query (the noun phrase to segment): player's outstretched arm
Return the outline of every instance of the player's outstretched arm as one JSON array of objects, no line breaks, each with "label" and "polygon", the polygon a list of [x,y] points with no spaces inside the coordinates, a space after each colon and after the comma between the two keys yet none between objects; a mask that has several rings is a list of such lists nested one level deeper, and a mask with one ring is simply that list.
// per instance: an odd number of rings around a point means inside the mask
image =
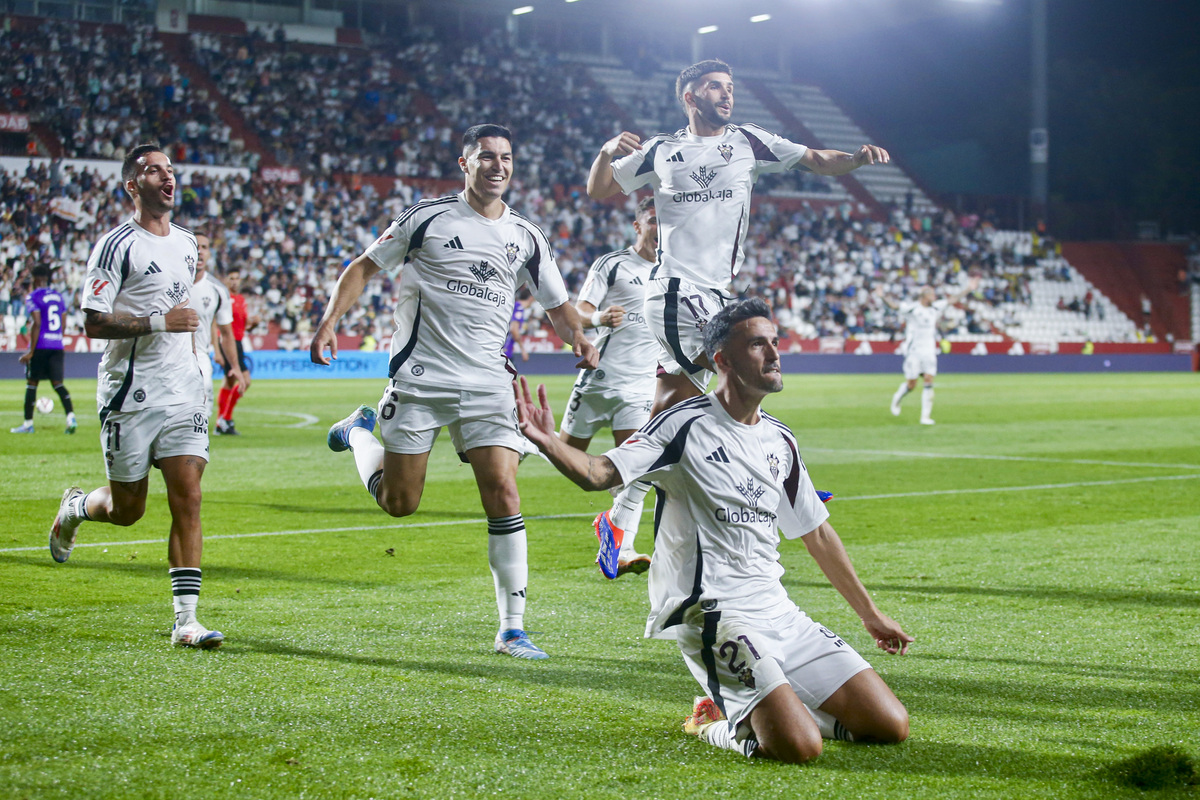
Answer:
[{"label": "player's outstretched arm", "polygon": [[103,339],[115,339],[132,338],[149,334],[154,332],[189,333],[196,331],[199,327],[199,315],[195,310],[188,307],[190,300],[185,300],[162,315],[139,317],[124,313],[104,312],[92,309],[85,309],[85,332],[90,338]]},{"label": "player's outstretched arm", "polygon": [[[337,358],[337,324],[347,311],[357,303],[367,283],[379,270],[378,265],[366,255],[362,255],[357,258],[344,270],[337,283],[321,321],[310,345],[310,358],[313,363],[328,365]],[[330,351],[330,358],[323,355],[326,348]]]},{"label": "player's outstretched arm", "polygon": [[568,301],[551,309],[547,309],[547,315],[550,319],[557,334],[566,342],[572,346],[574,355],[579,358],[575,368],[594,369],[598,366],[599,354],[595,347],[583,334],[581,317],[576,309]]},{"label": "player's outstretched arm", "polygon": [[859,579],[840,538],[831,525],[826,521],[802,538],[808,551],[834,587],[847,601],[859,616],[879,648],[893,654],[905,654],[913,638],[908,634],[892,619],[880,611]]},{"label": "player's outstretched arm", "polygon": [[548,403],[545,384],[538,385],[538,403],[534,403],[526,378],[522,376],[513,384],[520,427],[525,436],[537,445],[547,458],[560,472],[585,490],[598,491],[621,485],[620,474],[611,460],[603,456],[592,456],[561,441],[556,432],[553,412]]},{"label": "player's outstretched arm", "polygon": [[817,174],[828,176],[837,176],[846,174],[862,166],[890,163],[890,156],[886,150],[875,145],[864,145],[853,154],[835,150],[822,150],[808,149],[797,163]]},{"label": "player's outstretched arm", "polygon": [[640,148],[640,140],[636,134],[625,131],[605,143],[592,164],[587,181],[587,193],[592,199],[601,200],[611,197],[622,191],[612,172],[611,165],[613,160],[632,153]]}]

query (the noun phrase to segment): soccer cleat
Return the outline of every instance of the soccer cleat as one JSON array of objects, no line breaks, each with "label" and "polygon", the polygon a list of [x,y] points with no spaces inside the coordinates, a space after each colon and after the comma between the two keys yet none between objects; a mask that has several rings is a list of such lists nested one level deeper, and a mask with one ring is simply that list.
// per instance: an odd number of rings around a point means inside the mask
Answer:
[{"label": "soccer cleat", "polygon": [[335,452],[341,452],[351,448],[348,437],[351,429],[357,427],[365,429],[369,433],[373,432],[376,421],[376,411],[368,405],[361,405],[357,410],[347,417],[331,426],[327,435],[327,443],[330,449]]},{"label": "soccer cleat", "polygon": [[518,658],[534,660],[548,659],[548,655],[531,641],[527,633],[521,629],[508,629],[497,634],[494,644],[495,653],[506,654]]},{"label": "soccer cleat", "polygon": [[594,519],[594,529],[599,542],[599,552],[597,558],[597,563],[605,577],[611,580],[618,576],[618,565],[620,549],[624,534],[624,530],[612,524],[609,511],[604,511]]},{"label": "soccer cleat", "polygon": [[67,561],[75,544],[76,534],[80,520],[71,520],[70,507],[73,501],[85,493],[78,487],[71,487],[64,492],[58,513],[49,532],[49,548],[53,559],[60,564]]},{"label": "soccer cleat", "polygon": [[936,425],[935,421],[931,418],[927,417],[920,418],[920,424],[925,425]]},{"label": "soccer cleat", "polygon": [[714,723],[720,722],[726,719],[724,715],[716,704],[710,697],[695,697],[693,711],[684,721],[682,726],[685,733],[689,735],[702,736],[705,730]]},{"label": "soccer cleat", "polygon": [[74,412],[67,414],[66,421],[65,434],[74,434],[77,429],[77,421]]},{"label": "soccer cleat", "polygon": [[901,408],[899,400],[894,399],[891,401],[890,408],[891,414],[898,417],[901,413]]},{"label": "soccer cleat", "polygon": [[619,576],[627,573],[638,574],[643,574],[650,568],[651,562],[650,556],[643,554],[633,553],[618,556],[617,570],[615,575]]},{"label": "soccer cleat", "polygon": [[232,420],[227,420],[219,418],[214,432],[218,435],[240,436],[240,432],[236,430],[236,428]]},{"label": "soccer cleat", "polygon": [[34,426],[32,422],[23,422],[20,426],[10,429],[10,433],[23,434],[30,434],[34,433]]},{"label": "soccer cleat", "polygon": [[820,490],[815,490],[818,496],[822,503],[827,503],[834,497],[833,493]]},{"label": "soccer cleat", "polygon": [[183,625],[175,624],[172,629],[171,638],[172,644],[187,647],[191,647],[199,649],[214,649],[220,647],[224,639],[222,632],[209,630],[197,621],[193,621]]}]

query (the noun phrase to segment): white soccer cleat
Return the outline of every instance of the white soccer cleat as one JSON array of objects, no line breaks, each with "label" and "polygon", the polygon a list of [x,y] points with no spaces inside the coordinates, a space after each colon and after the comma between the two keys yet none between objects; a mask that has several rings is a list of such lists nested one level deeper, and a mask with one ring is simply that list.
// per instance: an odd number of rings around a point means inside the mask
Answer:
[{"label": "white soccer cleat", "polygon": [[892,415],[898,417],[901,413],[900,401],[893,399],[890,405],[890,410]]},{"label": "white soccer cleat", "polygon": [[929,417],[924,417],[920,419],[920,424],[925,425],[929,425],[931,426],[936,424],[935,420]]},{"label": "white soccer cleat", "polygon": [[547,659],[548,655],[540,648],[531,641],[527,633],[521,629],[508,629],[497,634],[494,644],[495,653],[509,655],[517,658],[535,660]]},{"label": "white soccer cleat", "polygon": [[19,426],[14,428],[10,428],[10,433],[23,434],[30,434],[34,433],[34,426],[32,422],[24,422]]},{"label": "white soccer cleat", "polygon": [[49,533],[49,548],[53,559],[60,564],[67,561],[75,544],[77,529],[82,521],[71,518],[70,507],[73,501],[85,493],[78,487],[71,487],[65,491],[60,502],[60,507]]},{"label": "white soccer cleat", "polygon": [[214,649],[220,647],[224,639],[222,632],[209,630],[197,621],[194,620],[181,626],[177,624],[172,628],[171,641],[173,645],[203,649]]},{"label": "white soccer cleat", "polygon": [[618,555],[617,570],[618,577],[627,573],[638,574],[642,574],[649,570],[651,563],[651,556],[630,551],[623,551]]}]

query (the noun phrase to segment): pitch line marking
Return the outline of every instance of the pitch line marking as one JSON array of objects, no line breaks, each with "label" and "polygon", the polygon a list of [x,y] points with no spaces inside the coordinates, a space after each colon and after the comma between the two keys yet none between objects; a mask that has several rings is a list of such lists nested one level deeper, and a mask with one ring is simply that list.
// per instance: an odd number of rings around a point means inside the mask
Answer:
[{"label": "pitch line marking", "polygon": [[[937,490],[854,496],[835,496],[836,502],[846,502],[897,498],[1046,490],[1156,482],[1200,479],[1200,473],[1180,475],[1019,486]],[[425,528],[486,523],[486,518],[476,519],[407,523],[384,525],[289,530],[205,536],[205,541],[345,532],[355,532]],[[137,540],[85,543],[77,543],[75,548],[141,545],[166,543],[166,539]],[[584,512],[524,517],[528,520],[551,520],[595,517],[595,512]],[[47,545],[31,547],[0,548],[0,553],[43,551]],[[646,509],[643,513],[651,513],[651,509]]]},{"label": "pitch line marking", "polygon": [[1200,465],[1192,464],[1168,464],[1148,462],[1129,462],[1088,459],[1067,459],[1047,457],[974,454],[961,454],[909,451],[874,450],[868,449],[844,449],[808,447],[803,451],[836,454],[856,454],[919,458],[1012,461],[1124,467],[1139,467],[1173,469],[1193,469],[1200,470]]}]

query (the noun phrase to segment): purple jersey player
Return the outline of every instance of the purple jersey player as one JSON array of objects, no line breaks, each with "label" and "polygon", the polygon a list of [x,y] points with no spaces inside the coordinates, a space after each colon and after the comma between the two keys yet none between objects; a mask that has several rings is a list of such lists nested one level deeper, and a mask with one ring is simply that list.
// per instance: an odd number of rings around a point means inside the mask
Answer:
[{"label": "purple jersey player", "polygon": [[514,306],[509,328],[509,334],[505,341],[504,350],[505,356],[511,360],[514,352],[514,346],[519,347],[523,361],[528,361],[528,354],[521,334],[529,317],[529,310],[528,305],[532,300],[532,295],[526,293],[517,298]]},{"label": "purple jersey player", "polygon": [[49,286],[50,270],[43,265],[32,269],[33,289],[26,300],[30,348],[19,360],[26,368],[27,385],[25,399],[23,424],[9,431],[16,433],[34,433],[33,417],[39,381],[47,378],[62,401],[67,420],[65,432],[69,434],[76,432],[77,424],[70,395],[63,383],[63,335],[66,307],[62,294]]}]

